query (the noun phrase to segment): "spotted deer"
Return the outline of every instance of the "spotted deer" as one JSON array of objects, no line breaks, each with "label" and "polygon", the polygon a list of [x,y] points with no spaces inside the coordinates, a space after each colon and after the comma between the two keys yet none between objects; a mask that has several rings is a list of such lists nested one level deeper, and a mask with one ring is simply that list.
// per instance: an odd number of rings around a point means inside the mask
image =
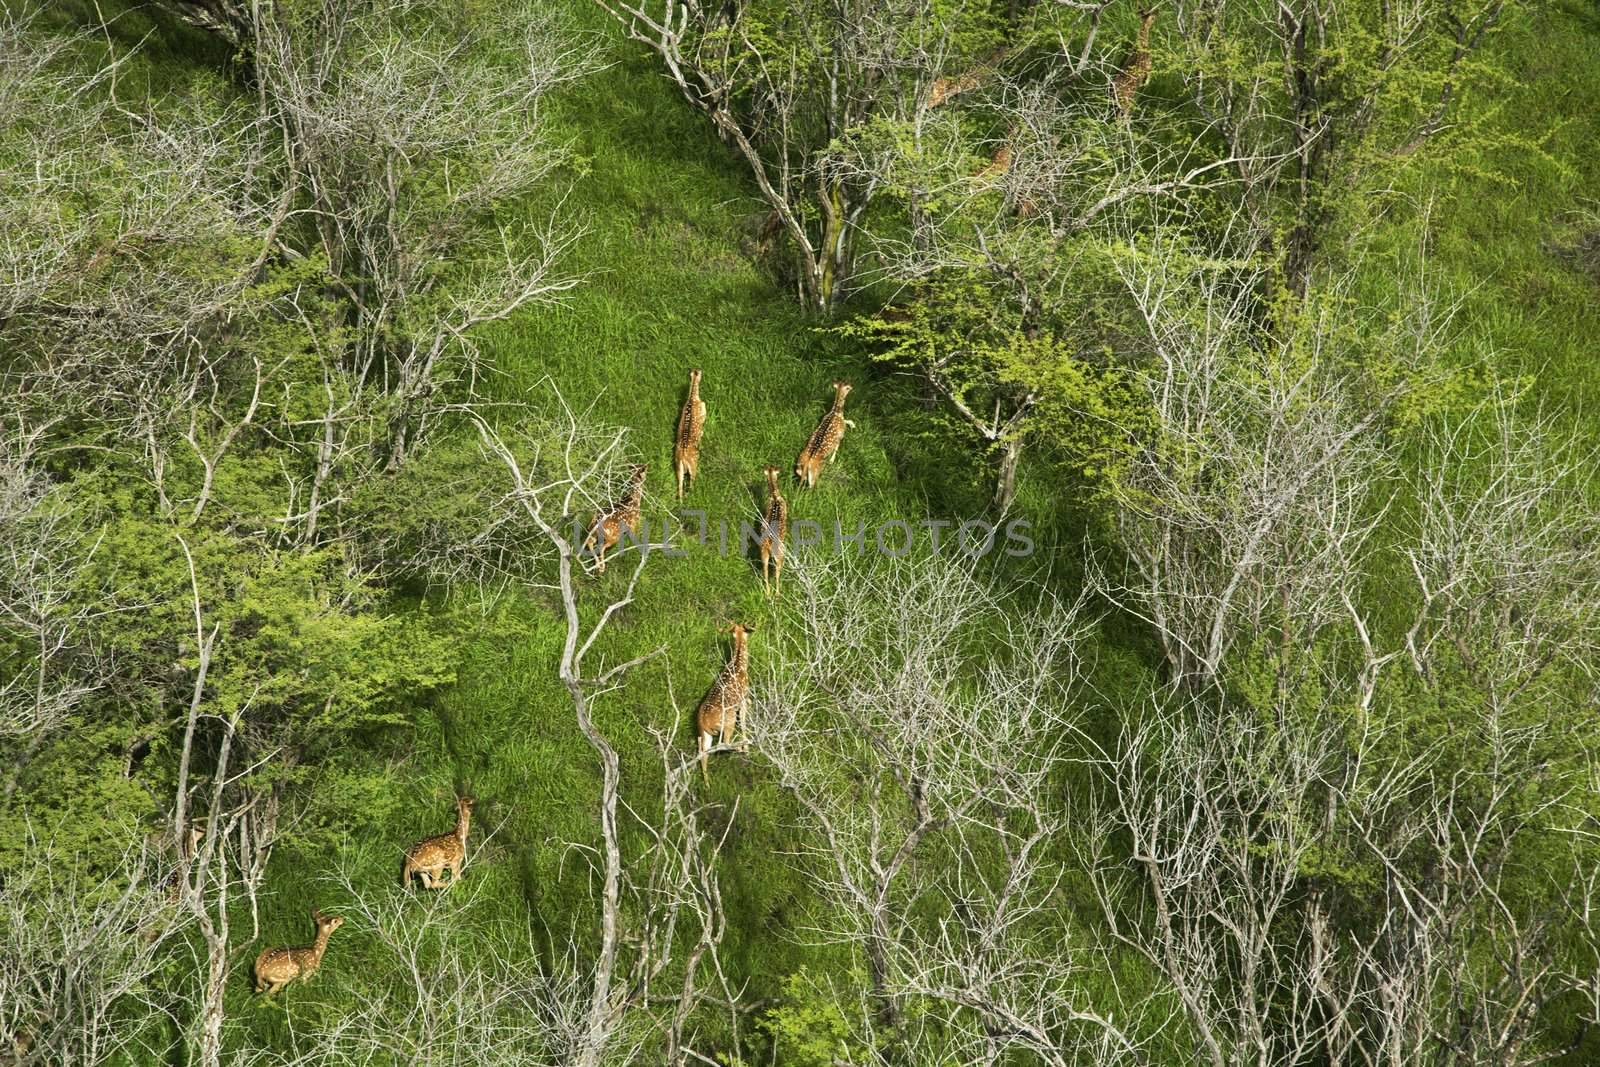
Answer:
[{"label": "spotted deer", "polygon": [[1014,152],[1013,145],[1008,137],[992,154],[989,162],[972,176],[979,181],[996,181],[1006,176],[1011,170]]},{"label": "spotted deer", "polygon": [[325,915],[313,907],[311,913],[317,929],[315,942],[308,946],[271,948],[262,952],[254,962],[255,993],[271,996],[292,980],[309,978],[317,971],[324,956],[331,933],[344,923],[343,917]]},{"label": "spotted deer", "polygon": [[584,550],[596,552],[596,573],[605,573],[605,553],[619,542],[623,529],[633,534],[640,520],[644,484],[647,465],[640,464],[631,469],[628,486],[623,496],[609,508],[596,514],[594,522],[584,542]]},{"label": "spotted deer", "polygon": [[[767,596],[781,598],[781,571],[783,565],[789,513],[787,502],[780,492],[779,484],[780,468],[769,465],[764,468],[768,490],[768,498],[763,520],[759,547],[761,559],[764,590]],[[772,567],[772,582],[768,583],[769,560]]]},{"label": "spotted deer", "polygon": [[1118,117],[1124,119],[1130,115],[1135,94],[1148,79],[1152,66],[1152,60],[1149,48],[1150,28],[1158,12],[1153,8],[1139,10],[1140,23],[1135,46],[1112,83],[1112,93]]},{"label": "spotted deer", "polygon": [[732,655],[719,673],[711,689],[699,706],[697,714],[699,757],[703,778],[708,782],[707,755],[715,737],[718,744],[731,743],[742,712],[746,709],[749,695],[748,666],[748,634],[754,631],[755,627],[733,622],[727,628],[733,639]]},{"label": "spotted deer", "polygon": [[677,482],[677,495],[680,502],[683,498],[686,477],[692,482],[697,476],[699,446],[706,416],[706,405],[699,397],[699,386],[702,372],[698,369],[691,369],[689,373],[689,386],[688,395],[680,413],[674,450],[674,466]]},{"label": "spotted deer", "polygon": [[[414,844],[406,851],[401,874],[402,888],[410,888],[413,877],[420,877],[424,887],[430,889],[444,889],[458,881],[465,864],[467,839],[475,800],[470,796],[457,798],[457,822],[452,832],[422,839]],[[442,877],[447,869],[452,873],[447,883]]]},{"label": "spotted deer", "polygon": [[936,108],[956,96],[969,91],[982,83],[990,72],[980,67],[953,78],[937,78],[931,84],[927,101],[927,108]]},{"label": "spotted deer", "polygon": [[179,901],[182,889],[182,872],[184,863],[192,863],[197,854],[199,845],[206,833],[199,827],[191,826],[180,843],[178,860],[173,868],[161,882],[168,904],[175,904]]},{"label": "spotted deer", "polygon": [[1000,65],[1007,57],[1009,50],[1001,48],[990,53],[978,66],[955,77],[949,78],[942,77],[934,79],[930,86],[927,101],[927,108],[937,108],[957,96],[979,87],[996,75]]},{"label": "spotted deer", "polygon": [[[0,1060],[0,1063],[8,1063],[16,1067],[21,1067],[30,1062],[29,1054],[36,1044],[39,1032],[49,1021],[49,1015],[42,1009],[36,1009],[31,1012],[31,1022],[16,1021],[15,1028],[10,1039],[12,1060],[8,1061]],[[4,1032],[0,1030],[0,1037],[4,1037]]]},{"label": "spotted deer", "polygon": [[795,476],[809,488],[814,487],[823,464],[831,460],[836,452],[846,428],[854,428],[855,424],[843,416],[844,402],[852,387],[848,382],[837,380],[832,383],[835,393],[833,405],[816,427],[796,461]]}]

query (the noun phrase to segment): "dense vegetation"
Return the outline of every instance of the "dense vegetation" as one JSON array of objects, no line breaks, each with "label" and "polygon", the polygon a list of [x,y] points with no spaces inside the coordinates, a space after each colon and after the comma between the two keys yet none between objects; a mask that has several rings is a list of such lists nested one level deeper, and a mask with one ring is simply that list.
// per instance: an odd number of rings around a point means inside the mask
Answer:
[{"label": "dense vegetation", "polygon": [[[1594,483],[1600,323],[1600,15],[1591,3],[1175,0],[1154,6],[1021,0],[744,0],[738,3],[5,0],[0,15],[0,1061],[21,1063],[1468,1064],[1593,1063],[1600,1055],[1600,723],[1600,490]],[[727,657],[732,622],[753,626],[743,735],[697,764],[695,710]],[[403,850],[450,827],[466,794],[476,797],[461,887],[401,889]],[[744,526],[763,514],[766,464],[782,468],[791,521],[781,600],[767,600]],[[640,536],[597,573],[582,540],[638,463],[649,464]],[[261,950],[313,941],[312,909],[341,917],[317,973],[268,998],[252,990]],[[690,367],[709,409],[696,482],[680,506],[669,460]],[[814,490],[787,476],[841,378],[852,425]]]}]

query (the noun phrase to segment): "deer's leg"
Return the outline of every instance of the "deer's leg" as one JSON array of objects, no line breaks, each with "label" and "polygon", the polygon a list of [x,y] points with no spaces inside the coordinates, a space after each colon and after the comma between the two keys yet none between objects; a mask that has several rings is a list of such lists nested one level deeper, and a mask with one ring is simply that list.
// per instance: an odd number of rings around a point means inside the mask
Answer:
[{"label": "deer's leg", "polygon": [[707,753],[712,743],[712,733],[702,730],[699,736],[699,760],[704,781],[709,782],[707,767]]}]

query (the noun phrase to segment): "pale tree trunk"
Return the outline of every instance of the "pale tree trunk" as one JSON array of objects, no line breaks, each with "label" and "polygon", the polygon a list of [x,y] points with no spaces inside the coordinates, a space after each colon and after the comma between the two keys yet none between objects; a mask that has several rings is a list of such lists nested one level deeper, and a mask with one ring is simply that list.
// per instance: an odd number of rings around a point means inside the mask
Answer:
[{"label": "pale tree trunk", "polygon": [[1010,437],[1001,444],[1001,455],[992,502],[995,511],[1002,516],[1009,511],[1015,500],[1016,488],[1016,478],[1024,443],[1019,437]]}]

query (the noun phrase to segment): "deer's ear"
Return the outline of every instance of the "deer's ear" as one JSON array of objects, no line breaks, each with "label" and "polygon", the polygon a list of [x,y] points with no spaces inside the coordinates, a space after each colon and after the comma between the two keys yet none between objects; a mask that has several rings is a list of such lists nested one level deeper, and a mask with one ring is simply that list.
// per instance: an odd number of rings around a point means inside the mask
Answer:
[{"label": "deer's ear", "polygon": [[755,632],[757,630],[757,626],[754,624],[745,624],[744,629],[747,634]]}]

